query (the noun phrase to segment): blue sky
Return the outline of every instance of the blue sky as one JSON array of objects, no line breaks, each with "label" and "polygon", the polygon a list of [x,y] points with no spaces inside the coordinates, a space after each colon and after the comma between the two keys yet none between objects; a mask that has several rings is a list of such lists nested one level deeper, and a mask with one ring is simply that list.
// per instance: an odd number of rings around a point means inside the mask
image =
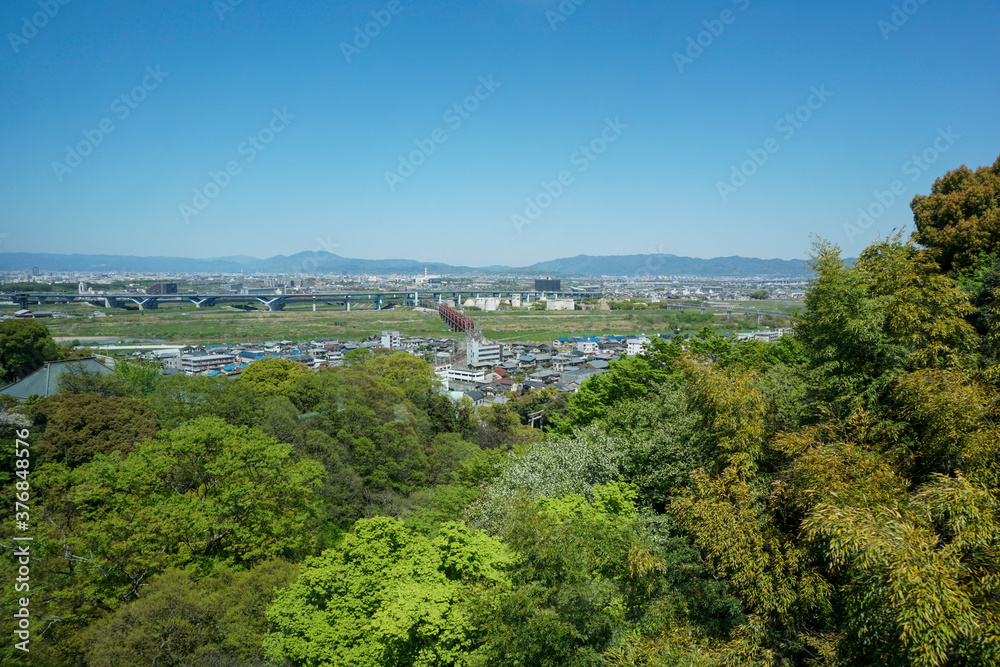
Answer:
[{"label": "blue sky", "polygon": [[951,168],[992,164],[1000,153],[999,5],[991,0],[878,0],[807,3],[719,0],[692,3],[511,0],[435,3],[413,0],[291,3],[274,0],[8,0],[0,11],[0,252],[92,253],[212,257],[246,254],[261,257],[320,249],[360,258],[405,258],[468,265],[521,265],[572,255],[667,253],[690,256],[806,257],[812,234],[831,239],[852,256],[877,237],[912,222],[909,201]]}]

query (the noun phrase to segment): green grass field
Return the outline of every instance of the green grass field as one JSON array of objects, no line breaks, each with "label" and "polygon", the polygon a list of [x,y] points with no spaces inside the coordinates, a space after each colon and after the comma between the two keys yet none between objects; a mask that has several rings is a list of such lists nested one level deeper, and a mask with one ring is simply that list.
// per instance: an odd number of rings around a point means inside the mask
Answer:
[{"label": "green grass field", "polygon": [[[64,339],[108,338],[157,339],[186,344],[230,343],[281,339],[304,340],[320,337],[360,340],[384,330],[399,330],[406,336],[448,336],[441,321],[435,314],[403,308],[380,311],[358,310],[348,313],[341,310],[321,310],[313,313],[308,306],[292,307],[283,312],[243,311],[221,308],[202,309],[173,307],[143,313],[121,310],[102,310],[110,317],[100,318],[81,317],[95,308],[81,305],[60,306],[52,308],[77,318],[43,320],[54,336]],[[560,312],[528,311],[468,312],[489,339],[504,341],[548,341],[558,337],[608,334],[627,335],[669,332],[679,328],[685,333],[695,333],[705,325],[724,333],[758,329],[756,317],[735,315],[728,321],[724,313],[668,310],[586,311]],[[788,321],[765,318],[761,326],[788,326]],[[755,302],[762,309],[779,309],[777,303]]]}]

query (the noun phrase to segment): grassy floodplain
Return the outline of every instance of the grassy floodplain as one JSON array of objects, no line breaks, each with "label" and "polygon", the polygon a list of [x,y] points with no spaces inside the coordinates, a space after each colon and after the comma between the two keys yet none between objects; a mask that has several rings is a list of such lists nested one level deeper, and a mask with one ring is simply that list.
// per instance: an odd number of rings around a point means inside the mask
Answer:
[{"label": "grassy floodplain", "polygon": [[[304,340],[320,337],[360,340],[384,330],[400,330],[404,335],[437,336],[448,335],[438,317],[432,313],[410,308],[396,308],[381,311],[355,310],[349,313],[342,310],[321,309],[314,313],[309,305],[291,306],[282,312],[243,311],[225,307],[203,308],[170,306],[154,311],[101,310],[110,317],[84,318],[95,307],[72,304],[55,306],[55,310],[75,317],[44,321],[54,336],[70,339],[105,338],[159,339],[182,344],[258,341],[279,339]],[[727,321],[725,313],[650,309],[630,311],[583,311],[563,312],[525,311],[469,312],[489,339],[508,341],[543,341],[565,336],[612,334],[624,335],[661,333],[680,328],[683,333],[694,333],[706,325],[722,333],[758,329],[756,317],[735,314]],[[764,310],[793,310],[802,303],[764,302],[750,304]],[[788,326],[790,320],[765,318],[762,326]],[[748,307],[745,302],[736,306]]]}]

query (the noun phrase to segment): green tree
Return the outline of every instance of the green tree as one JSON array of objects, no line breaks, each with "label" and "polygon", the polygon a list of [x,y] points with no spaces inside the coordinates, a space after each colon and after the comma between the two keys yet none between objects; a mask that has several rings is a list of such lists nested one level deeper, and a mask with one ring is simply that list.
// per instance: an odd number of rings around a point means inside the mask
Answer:
[{"label": "green tree", "polygon": [[390,354],[376,355],[360,363],[357,369],[369,372],[402,391],[410,401],[417,405],[422,405],[432,397],[440,386],[440,381],[433,369],[428,363],[406,352],[395,352]]},{"label": "green tree", "polygon": [[89,394],[60,393],[43,400],[33,406],[32,412],[39,441],[35,450],[38,456],[34,463],[50,461],[60,462],[72,468],[91,461],[98,454],[109,454],[114,450],[128,455],[138,443],[155,436],[158,430],[157,415],[140,399],[114,397],[106,398]]},{"label": "green tree", "polygon": [[688,407],[686,394],[678,381],[664,383],[644,399],[623,402],[612,408],[602,423],[607,432],[622,443],[624,458],[622,466],[623,477],[638,487],[641,504],[662,512],[669,496],[689,485],[691,473],[706,464],[706,458],[692,441],[696,417]]},{"label": "green tree", "polygon": [[813,266],[816,273],[806,298],[806,311],[796,323],[796,331],[831,391],[827,397],[844,407],[872,407],[885,400],[891,384],[904,373],[915,369],[967,366],[973,362],[972,354],[978,346],[978,337],[965,318],[973,311],[964,292],[951,279],[944,275],[926,253],[895,239],[868,247],[850,269],[840,258],[838,246],[819,241],[814,245]]},{"label": "green tree", "polygon": [[978,267],[983,253],[1000,255],[1000,158],[990,167],[982,167],[973,171],[964,165],[936,180],[929,195],[917,195],[911,203],[916,228],[913,237],[916,242],[929,249],[933,257],[946,272],[970,273]]},{"label": "green tree", "polygon": [[47,361],[58,359],[58,349],[46,326],[35,320],[19,320],[9,319],[0,322],[0,381],[11,382],[22,378],[39,368]]},{"label": "green tree", "polygon": [[1000,385],[1000,300],[996,297],[1000,289],[1000,255],[985,255],[980,258],[979,267],[962,282],[969,293],[970,301],[974,309],[969,319],[980,338],[979,350],[986,368],[986,375],[995,384]]},{"label": "green tree", "polygon": [[297,573],[295,565],[281,561],[269,561],[247,571],[235,571],[222,566],[205,579],[195,580],[186,570],[170,569],[154,579],[137,600],[122,606],[116,612],[93,624],[88,630],[87,664],[95,667],[121,665],[152,667],[161,665],[246,666],[264,665],[263,639],[271,629],[265,615],[266,609],[280,590],[292,583]]},{"label": "green tree", "polygon": [[608,372],[589,378],[571,398],[568,407],[568,419],[557,419],[557,433],[568,434],[574,429],[590,424],[606,415],[609,409],[616,404],[626,400],[643,398],[649,394],[655,386],[667,380],[672,374],[672,364],[683,353],[679,343],[669,343],[658,337],[654,337],[643,353],[631,358],[625,358],[611,364]]},{"label": "green tree", "polygon": [[144,398],[153,392],[162,378],[159,365],[140,360],[118,359],[115,363],[114,372],[110,374],[89,370],[79,364],[70,364],[68,369],[59,376],[59,391],[81,394],[90,394],[102,397],[119,397]]},{"label": "green tree", "polygon": [[399,521],[387,517],[359,521],[338,547],[306,562],[295,585],[279,595],[268,611],[268,617],[275,629],[264,642],[268,655],[304,667],[337,665],[361,667],[419,665],[425,667],[463,665],[477,633],[462,603],[476,585],[503,585],[505,578],[502,569],[511,559],[503,545],[483,533],[469,530],[461,524],[446,524],[433,540],[411,532]]},{"label": "green tree", "polygon": [[880,664],[889,667],[938,667],[942,665],[996,665],[1000,659],[1000,559],[997,543],[999,508],[995,494],[960,477],[938,476],[922,487],[905,506],[844,507],[838,503],[818,505],[803,525],[808,538],[821,544],[833,571],[847,576],[843,592],[845,600],[844,631],[838,650],[847,664]]},{"label": "green tree", "polygon": [[591,498],[594,487],[614,482],[622,478],[628,462],[627,448],[621,438],[610,435],[602,424],[594,424],[569,436],[552,437],[530,446],[523,452],[508,459],[500,469],[497,477],[469,509],[469,516],[473,524],[496,534],[500,534],[520,505],[541,497],[558,497],[574,494]]},{"label": "green tree", "polygon": [[433,437],[427,416],[410,402],[402,391],[368,371],[362,365],[329,369],[301,377],[289,390],[289,397],[299,410],[319,413],[316,427],[324,431],[340,444],[350,466],[358,472],[368,488],[376,492],[388,491],[405,495],[426,484],[427,466],[427,451],[422,438]]},{"label": "green tree", "polygon": [[[480,647],[473,653],[471,664],[489,666],[647,664],[638,657],[656,651],[655,640],[672,633],[692,635],[692,619],[714,617],[724,628],[740,617],[739,609],[726,597],[725,588],[709,583],[696,553],[682,541],[670,540],[639,516],[635,508],[636,489],[628,484],[614,483],[593,487],[590,500],[576,493],[555,498],[544,497],[523,503],[505,526],[504,537],[519,555],[510,570],[513,587],[492,591],[473,602],[474,616],[485,632]],[[696,637],[685,646],[675,648],[678,659],[690,658],[699,641]]]},{"label": "green tree", "polygon": [[265,417],[264,403],[261,398],[248,383],[234,382],[227,378],[178,375],[163,377],[148,399],[149,404],[157,413],[163,426],[170,428],[192,419],[210,416],[218,417],[233,425],[251,427],[261,424]]},{"label": "green tree", "polygon": [[569,400],[566,392],[559,391],[552,387],[531,390],[520,396],[515,397],[509,404],[520,416],[522,423],[527,424],[530,414],[542,411],[543,415],[540,424],[543,430],[548,431],[554,421],[567,418],[568,404]]},{"label": "green tree", "polygon": [[260,396],[269,396],[286,393],[294,384],[298,378],[308,373],[309,369],[303,364],[280,358],[273,358],[256,361],[249,365],[240,375],[238,381],[247,384]]},{"label": "green tree", "polygon": [[127,457],[120,452],[95,456],[93,461],[71,471],[62,464],[45,464],[33,472],[39,520],[34,552],[42,561],[31,570],[40,586],[57,594],[39,600],[38,613],[63,620],[53,628],[54,642],[80,642],[77,627],[136,598],[148,581],[172,566],[187,569],[196,575],[210,572],[218,563],[247,568],[272,558],[297,558],[311,551],[315,542],[316,501],[313,493],[322,471],[315,462],[293,462],[290,447],[249,429],[231,426],[216,418],[199,418],[137,445]]}]

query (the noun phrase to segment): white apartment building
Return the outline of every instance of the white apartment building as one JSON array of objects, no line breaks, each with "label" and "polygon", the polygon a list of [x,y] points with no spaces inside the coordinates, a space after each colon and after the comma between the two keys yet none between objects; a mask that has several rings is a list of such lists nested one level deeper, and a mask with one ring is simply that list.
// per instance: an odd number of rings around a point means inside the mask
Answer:
[{"label": "white apartment building", "polygon": [[454,368],[448,369],[448,379],[454,381],[458,382],[486,384],[486,372],[470,369]]},{"label": "white apartment building", "polygon": [[475,340],[469,342],[467,349],[467,364],[471,367],[483,365],[495,366],[501,364],[501,345],[497,344],[491,345],[487,345]]},{"label": "white apartment building", "polygon": [[381,334],[381,347],[389,349],[399,349],[401,344],[401,337],[399,331],[383,331]]},{"label": "white apartment building", "polygon": [[186,355],[181,358],[181,367],[184,372],[189,375],[193,375],[212,370],[220,370],[225,366],[234,365],[236,361],[235,357],[228,354],[222,355]]},{"label": "white apartment building", "polygon": [[647,343],[649,343],[649,339],[645,337],[638,338],[630,339],[626,340],[627,346],[627,356],[632,357],[636,356],[642,352]]}]

